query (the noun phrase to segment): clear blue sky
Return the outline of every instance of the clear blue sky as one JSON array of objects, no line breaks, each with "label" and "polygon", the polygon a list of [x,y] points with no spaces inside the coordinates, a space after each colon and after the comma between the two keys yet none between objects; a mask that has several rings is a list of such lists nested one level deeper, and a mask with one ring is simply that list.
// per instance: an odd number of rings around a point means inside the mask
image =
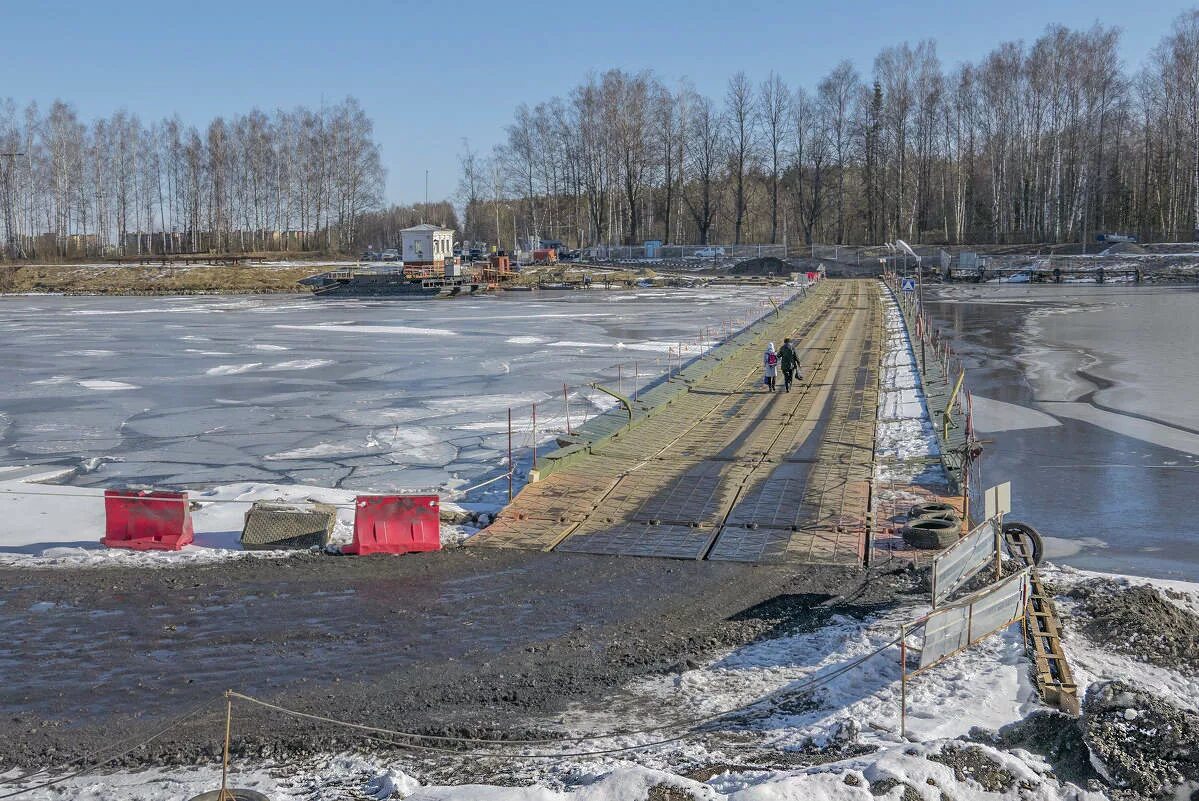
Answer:
[{"label": "clear blue sky", "polygon": [[306,104],[355,95],[373,119],[388,173],[387,200],[407,203],[423,198],[425,169],[430,170],[430,199],[449,196],[458,184],[457,156],[464,136],[483,151],[499,140],[515,106],[564,94],[590,71],[652,69],[668,83],[687,76],[702,91],[719,98],[729,75],[741,69],[757,82],[774,68],[790,83],[811,86],[838,61],[847,57],[866,75],[881,47],[933,37],[946,66],[977,59],[1002,40],[1034,40],[1050,22],[1085,28],[1097,21],[1122,28],[1125,65],[1136,67],[1167,30],[1176,15],[1194,4],[1105,0],[993,0],[989,2],[855,2],[851,0],[706,2],[702,0],[593,0],[589,2],[388,2],[381,0],[190,2],[111,0],[42,3],[0,1],[0,96],[44,104],[61,97],[87,119],[124,107],[149,121],[178,112],[189,123],[204,124],[213,116]]}]

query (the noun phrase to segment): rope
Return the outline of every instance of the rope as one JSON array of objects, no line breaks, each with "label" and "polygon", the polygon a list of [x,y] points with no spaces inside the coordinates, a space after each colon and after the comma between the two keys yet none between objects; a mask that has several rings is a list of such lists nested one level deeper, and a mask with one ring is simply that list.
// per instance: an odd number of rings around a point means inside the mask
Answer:
[{"label": "rope", "polygon": [[10,799],[37,790],[57,785],[102,766],[123,758],[156,740],[174,729],[212,703],[211,699],[198,704],[182,715],[174,719],[163,728],[132,746],[120,752],[96,761],[102,751],[76,759],[52,769],[46,769],[15,779],[4,781],[6,785],[13,786],[19,782],[23,782],[34,776],[51,773],[79,762],[93,763],[70,774],[35,785],[23,788],[0,796],[0,799]]},{"label": "rope", "polygon": [[[269,499],[229,499],[189,497],[185,498],[163,498],[146,495],[113,495],[107,496],[78,492],[36,492],[4,488],[0,488],[0,494],[27,496],[59,498],[68,497],[94,499],[92,500],[108,498],[123,500],[146,500],[161,503],[187,503],[196,502],[202,504],[253,504],[260,500],[273,501],[293,502],[283,498]],[[342,508],[355,508],[355,502],[333,502],[326,505]]]},{"label": "rope", "polygon": [[511,476],[515,475],[515,470],[512,468],[502,474],[493,478],[475,485],[452,490],[453,493],[458,496],[463,495],[480,488],[505,479]]},{"label": "rope", "polygon": [[231,692],[231,696],[288,716],[341,727],[369,735],[382,735],[443,743],[458,743],[468,745],[539,745],[559,743],[578,743],[655,733],[671,729],[688,729],[682,734],[639,745],[552,754],[526,753],[504,755],[491,752],[468,752],[453,748],[384,740],[397,747],[448,753],[460,756],[553,759],[569,757],[591,756],[643,749],[678,741],[692,735],[697,727],[772,701],[777,698],[820,687],[858,667],[899,642],[898,636],[878,648],[831,671],[779,689],[747,704],[691,718],[680,718],[653,726],[607,733],[554,738],[520,738],[498,739],[457,737],[393,730],[344,721],[288,708],[236,692]]}]

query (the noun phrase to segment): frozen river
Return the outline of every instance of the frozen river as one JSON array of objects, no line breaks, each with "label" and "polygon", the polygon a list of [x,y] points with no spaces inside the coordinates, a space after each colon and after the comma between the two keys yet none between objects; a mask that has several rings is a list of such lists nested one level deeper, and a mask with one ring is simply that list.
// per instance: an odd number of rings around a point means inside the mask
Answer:
[{"label": "frozen river", "polygon": [[1180,288],[1116,286],[1016,286],[946,287],[929,307],[940,324],[954,334],[959,352],[964,352],[980,436],[992,440],[982,460],[985,484],[1012,480],[1014,515],[1053,537],[1051,555],[1059,561],[1090,569],[1199,580],[1199,523],[1195,502],[1199,479],[1199,369],[1199,290]]},{"label": "frozen river", "polygon": [[0,298],[0,433],[0,465],[86,465],[73,483],[97,485],[148,484],[186,488],[250,481],[383,491],[460,487],[501,471],[507,445],[507,409],[512,407],[518,446],[528,446],[531,405],[537,403],[541,439],[566,427],[563,385],[569,385],[569,411],[575,424],[613,401],[585,385],[596,381],[626,390],[660,377],[681,344],[685,359],[698,354],[703,336],[715,337],[726,322],[763,314],[770,296],[780,299],[794,290],[711,288],[624,292],[525,293],[455,301],[321,300],[297,296],[126,298],[36,296]]}]

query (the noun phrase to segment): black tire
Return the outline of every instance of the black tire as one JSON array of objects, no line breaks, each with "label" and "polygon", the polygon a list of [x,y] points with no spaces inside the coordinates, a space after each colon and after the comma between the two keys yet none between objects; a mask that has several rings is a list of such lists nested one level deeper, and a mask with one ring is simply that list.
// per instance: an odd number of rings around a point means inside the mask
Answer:
[{"label": "black tire", "polygon": [[908,515],[909,520],[914,520],[927,517],[940,517],[945,513],[950,512],[957,516],[957,510],[951,505],[945,503],[935,502],[930,502],[913,505],[910,509]]},{"label": "black tire", "polygon": [[1003,532],[1005,536],[1009,534],[1023,535],[1030,544],[1034,566],[1040,565],[1044,554],[1043,538],[1035,528],[1028,524],[1014,521],[1005,521],[1003,525]]},{"label": "black tire", "polygon": [[934,519],[954,521],[959,521],[959,518],[955,510],[947,510],[924,513],[917,517],[908,516],[909,523],[919,520]]},{"label": "black tire", "polygon": [[960,521],[953,520],[944,520],[932,518],[923,518],[911,522],[902,532],[905,542],[914,548],[939,550],[948,547],[958,541],[961,529]]}]

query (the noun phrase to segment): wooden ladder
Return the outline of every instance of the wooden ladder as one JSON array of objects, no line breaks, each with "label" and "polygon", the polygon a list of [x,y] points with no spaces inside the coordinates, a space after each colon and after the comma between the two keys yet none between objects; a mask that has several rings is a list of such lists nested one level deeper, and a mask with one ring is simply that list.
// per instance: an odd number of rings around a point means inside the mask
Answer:
[{"label": "wooden ladder", "polygon": [[1061,645],[1062,625],[1051,596],[1046,592],[1034,563],[1031,545],[1019,531],[1005,530],[1004,539],[1009,553],[1030,568],[1030,592],[1023,629],[1026,641],[1033,657],[1035,671],[1034,676],[1038,689],[1045,703],[1077,717],[1080,711],[1077,686]]}]

